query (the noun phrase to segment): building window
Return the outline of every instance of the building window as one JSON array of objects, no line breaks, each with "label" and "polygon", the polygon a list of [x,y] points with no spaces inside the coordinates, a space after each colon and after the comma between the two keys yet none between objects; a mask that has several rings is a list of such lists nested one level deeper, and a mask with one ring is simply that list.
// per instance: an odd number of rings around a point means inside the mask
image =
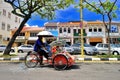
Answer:
[{"label": "building window", "polygon": [[92,32],[92,28],[89,28],[89,32]]},{"label": "building window", "polygon": [[18,18],[19,17],[15,17],[15,22],[17,22]]},{"label": "building window", "polygon": [[73,33],[74,31],[74,35],[76,33],[76,29],[74,29]]},{"label": "building window", "polygon": [[19,17],[19,22],[20,24],[21,20]]},{"label": "building window", "polygon": [[5,30],[5,23],[2,22],[2,28],[0,29]]},{"label": "building window", "polygon": [[100,28],[99,27],[98,32],[102,32],[102,29]]},{"label": "building window", "polygon": [[17,36],[25,36],[25,33],[21,33]]},{"label": "building window", "polygon": [[30,33],[30,37],[36,37],[37,35],[37,33]]},{"label": "building window", "polygon": [[59,33],[62,33],[62,28],[60,28],[59,31]]},{"label": "building window", "polygon": [[66,28],[64,28],[64,32],[66,32]]},{"label": "building window", "polygon": [[82,30],[78,29],[78,33],[81,33],[81,31]]},{"label": "building window", "polygon": [[8,13],[8,17],[10,20],[11,17],[11,13],[9,11]]},{"label": "building window", "polygon": [[3,9],[3,15],[6,16],[6,11],[7,10]]},{"label": "building window", "polygon": [[8,24],[7,27],[7,31],[10,31],[10,24]]},{"label": "building window", "polygon": [[71,33],[71,29],[69,27],[68,29],[68,33]]},{"label": "building window", "polygon": [[94,28],[94,32],[97,32],[97,28]]}]

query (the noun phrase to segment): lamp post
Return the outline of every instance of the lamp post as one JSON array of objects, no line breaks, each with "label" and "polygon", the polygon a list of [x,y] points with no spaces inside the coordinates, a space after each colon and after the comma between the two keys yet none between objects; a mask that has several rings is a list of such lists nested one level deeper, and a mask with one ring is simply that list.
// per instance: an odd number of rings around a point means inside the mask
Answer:
[{"label": "lamp post", "polygon": [[81,54],[83,58],[84,56],[84,46],[83,33],[83,5],[82,7],[83,0],[80,0],[80,19],[81,23],[80,21],[81,32],[81,36],[80,34],[81,38]]}]

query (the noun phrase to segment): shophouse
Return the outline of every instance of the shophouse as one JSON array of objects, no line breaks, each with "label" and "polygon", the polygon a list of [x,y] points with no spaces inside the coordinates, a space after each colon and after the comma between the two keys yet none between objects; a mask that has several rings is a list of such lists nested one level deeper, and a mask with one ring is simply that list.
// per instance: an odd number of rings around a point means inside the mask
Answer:
[{"label": "shophouse", "polygon": [[0,44],[7,44],[10,38],[10,29],[12,29],[16,27],[16,28],[19,27],[19,26],[21,22],[22,18],[19,17],[11,13],[12,9],[13,9],[10,4],[4,2],[4,0],[0,0]]},{"label": "shophouse", "polygon": [[[22,44],[30,44],[34,45],[34,44],[38,37],[37,36],[37,35],[39,32],[44,30],[44,27],[33,26],[29,27],[31,26],[24,26],[24,27],[21,32],[17,37],[15,41],[13,46],[18,46]],[[13,29],[11,31],[11,38],[12,36],[15,32],[17,29],[17,28]]]},{"label": "shophouse", "polygon": [[[107,43],[108,41],[108,33],[102,21],[89,21],[91,22],[87,22],[87,27],[86,31],[87,35],[87,39],[86,39],[88,44],[96,45],[98,43]],[[119,41],[120,35],[120,23],[118,22],[112,22],[112,24],[110,30],[110,43],[120,43],[120,39]]]},{"label": "shophouse", "polygon": [[[58,40],[65,40],[68,44],[72,44],[80,42],[81,36],[80,38],[81,34],[80,35],[81,31],[81,27],[84,27],[83,28],[83,35],[84,43],[90,44],[92,45],[96,45],[98,43],[106,43],[108,42],[107,39],[108,41],[107,37],[108,39],[106,28],[104,26],[102,21],[82,21],[84,22],[76,21],[72,21],[68,22],[61,22],[54,24],[56,23],[52,24],[52,23],[47,23],[47,28],[46,26],[45,29],[48,29],[52,27],[48,26],[50,24],[50,25],[53,24],[51,25],[55,27],[52,28],[56,28],[54,29],[58,30]],[[110,42],[113,43],[119,43],[120,41],[120,23],[118,22],[112,22],[111,28],[110,31]],[[81,25],[82,23],[82,26]]]}]

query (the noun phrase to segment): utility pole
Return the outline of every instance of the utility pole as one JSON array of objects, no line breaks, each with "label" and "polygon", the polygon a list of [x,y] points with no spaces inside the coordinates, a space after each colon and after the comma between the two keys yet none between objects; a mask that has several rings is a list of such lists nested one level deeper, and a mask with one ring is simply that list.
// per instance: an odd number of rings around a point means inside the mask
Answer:
[{"label": "utility pole", "polygon": [[83,33],[83,5],[82,7],[83,3],[83,0],[80,0],[80,22],[81,32],[81,36],[80,34],[81,38],[81,53],[83,59],[84,57],[84,46]]}]

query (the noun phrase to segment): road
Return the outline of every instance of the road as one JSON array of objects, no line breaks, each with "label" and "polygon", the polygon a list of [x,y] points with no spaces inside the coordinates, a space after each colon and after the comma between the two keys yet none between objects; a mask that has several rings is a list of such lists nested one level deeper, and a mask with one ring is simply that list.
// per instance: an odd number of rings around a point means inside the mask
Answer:
[{"label": "road", "polygon": [[35,68],[28,68],[23,64],[25,63],[12,63],[14,62],[8,63],[2,63],[1,61],[0,66],[0,80],[120,80],[120,64],[118,63],[81,63],[73,65],[72,67],[67,70],[62,71],[58,71],[54,70],[55,69],[51,66],[46,65],[43,67],[39,67],[39,66]]}]

